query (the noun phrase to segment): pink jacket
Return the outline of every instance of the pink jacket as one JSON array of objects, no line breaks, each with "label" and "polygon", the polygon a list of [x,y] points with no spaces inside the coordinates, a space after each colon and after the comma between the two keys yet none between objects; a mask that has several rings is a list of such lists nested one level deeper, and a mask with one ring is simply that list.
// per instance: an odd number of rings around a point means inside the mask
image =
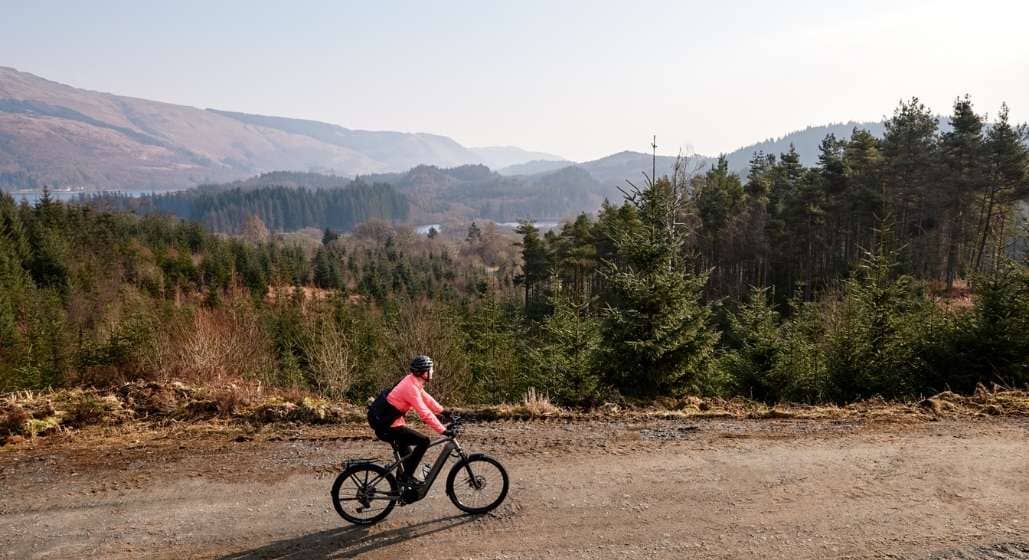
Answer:
[{"label": "pink jacket", "polygon": [[400,427],[405,425],[405,415],[413,408],[417,413],[421,420],[432,428],[438,433],[443,433],[445,428],[435,415],[443,412],[443,407],[432,398],[424,389],[424,379],[413,374],[409,374],[401,380],[387,396],[387,401],[401,413],[400,417],[394,421],[391,427]]}]

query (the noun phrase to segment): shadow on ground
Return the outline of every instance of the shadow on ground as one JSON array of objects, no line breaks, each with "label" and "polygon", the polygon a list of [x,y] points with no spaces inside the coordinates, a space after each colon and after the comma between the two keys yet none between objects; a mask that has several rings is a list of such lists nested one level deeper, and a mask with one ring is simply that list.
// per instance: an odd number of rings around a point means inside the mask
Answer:
[{"label": "shadow on ground", "polygon": [[321,560],[351,558],[366,553],[430,535],[476,520],[479,516],[462,514],[450,516],[397,528],[378,531],[373,527],[360,527],[356,526],[336,528],[289,539],[280,540],[258,548],[223,556],[218,560],[293,560],[306,559]]}]

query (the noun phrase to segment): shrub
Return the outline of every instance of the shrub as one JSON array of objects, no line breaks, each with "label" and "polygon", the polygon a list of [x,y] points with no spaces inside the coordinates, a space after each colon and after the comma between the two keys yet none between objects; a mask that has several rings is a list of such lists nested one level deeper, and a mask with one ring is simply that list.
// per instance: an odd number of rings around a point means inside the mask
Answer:
[{"label": "shrub", "polygon": [[1029,382],[1029,268],[1009,263],[993,275],[980,277],[975,283],[974,305],[972,311],[941,312],[930,325],[933,330],[923,340],[920,350],[927,365],[927,370],[921,382],[926,393],[932,393],[948,389],[968,393],[974,391],[978,383],[997,383],[1010,386],[1023,386]]},{"label": "shrub", "polygon": [[[558,397],[559,402],[573,404],[591,401],[597,397],[601,389],[601,374],[598,359],[602,346],[599,322],[590,315],[589,302],[576,302],[565,296],[557,296],[551,302],[554,313],[541,324],[539,337],[527,352],[527,369],[533,372],[530,379]],[[535,395],[535,389],[530,388]]]},{"label": "shrub", "polygon": [[804,304],[795,300],[791,302],[791,315],[785,321],[771,305],[768,290],[755,288],[752,292],[749,301],[742,305],[737,312],[729,316],[728,342],[732,347],[722,355],[720,365],[728,377],[728,384],[731,393],[769,402],[788,401],[817,402],[824,396],[826,380],[826,362],[822,343],[825,327],[823,318],[825,310],[831,307],[831,301],[820,304]]},{"label": "shrub", "polygon": [[30,420],[30,415],[22,408],[15,404],[10,404],[0,408],[0,436],[13,435],[21,435],[25,434]]},{"label": "shrub", "polygon": [[919,348],[934,308],[911,277],[894,274],[891,260],[885,255],[868,255],[862,264],[856,276],[846,283],[842,299],[826,313],[827,361],[831,397],[838,401],[856,400],[876,395],[888,398],[902,398],[916,395],[926,366]]},{"label": "shrub", "polygon": [[77,391],[69,395],[69,399],[65,405],[65,414],[62,420],[62,424],[69,427],[81,427],[90,425],[116,423],[125,419],[130,413],[122,409],[120,401],[114,396],[102,397],[91,391]]},{"label": "shrub", "polygon": [[733,347],[721,356],[720,366],[731,379],[733,393],[746,395],[754,399],[775,401],[780,398],[778,384],[773,381],[771,374],[783,348],[780,327],[780,315],[770,304],[767,289],[754,288],[751,293],[749,301],[743,304],[736,313],[730,315],[727,340]]}]

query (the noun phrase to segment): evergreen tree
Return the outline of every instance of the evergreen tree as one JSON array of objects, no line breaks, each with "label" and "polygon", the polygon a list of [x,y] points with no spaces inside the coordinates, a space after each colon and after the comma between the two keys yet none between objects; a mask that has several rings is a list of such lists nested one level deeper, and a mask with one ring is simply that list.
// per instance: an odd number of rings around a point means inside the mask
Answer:
[{"label": "evergreen tree", "polygon": [[[991,236],[1001,245],[1005,239],[1005,227],[1010,218],[1015,201],[1029,199],[1029,129],[1024,125],[1015,127],[1010,123],[1008,107],[1002,104],[997,123],[990,128],[986,142],[986,187],[980,202],[976,244],[972,265],[974,272],[982,271],[987,241]],[[999,266],[1001,258],[994,258],[994,268]]]},{"label": "evergreen tree", "polygon": [[465,324],[466,348],[474,386],[483,392],[479,399],[488,402],[513,401],[521,395],[525,375],[524,362],[520,359],[518,326],[520,321],[511,308],[499,302],[497,291],[489,291],[472,310]]},{"label": "evergreen tree", "polygon": [[950,122],[952,129],[942,135],[941,143],[941,155],[945,171],[942,189],[938,189],[940,213],[946,224],[946,248],[945,279],[948,288],[952,287],[961,270],[962,252],[969,250],[965,233],[971,229],[967,223],[971,214],[970,210],[977,195],[984,191],[986,176],[984,152],[983,118],[975,113],[970,100],[967,96],[956,101]]},{"label": "evergreen tree", "polygon": [[602,353],[603,344],[599,322],[591,313],[589,301],[576,301],[568,295],[556,295],[551,302],[553,312],[541,325],[538,342],[529,351],[530,368],[536,380],[532,385],[538,389],[546,391],[560,402],[574,404],[592,401],[599,395],[602,369],[598,359]]},{"label": "evergreen tree", "polygon": [[941,276],[942,262],[940,255],[940,233],[936,225],[940,222],[933,217],[940,205],[933,188],[939,175],[938,156],[937,119],[916,97],[900,103],[892,118],[886,121],[884,137],[881,143],[882,164],[880,177],[885,207],[878,217],[888,221],[883,229],[890,231],[899,239],[904,240],[901,262],[909,271],[923,277]]},{"label": "evergreen tree", "polygon": [[701,301],[706,276],[690,274],[682,257],[687,233],[681,223],[686,183],[664,179],[648,181],[644,188],[633,187],[626,202],[635,208],[640,218],[640,227],[615,231],[613,241],[619,262],[609,262],[604,272],[607,283],[606,306],[602,332],[607,344],[604,360],[604,367],[610,383],[628,392],[644,395],[680,392],[691,383],[703,382],[709,370],[717,335],[708,324],[711,309]]},{"label": "evergreen tree", "polygon": [[466,242],[471,244],[475,244],[481,242],[482,236],[482,231],[480,227],[473,221],[469,227],[467,233],[466,238]]},{"label": "evergreen tree", "polygon": [[323,234],[322,240],[322,244],[327,246],[331,244],[339,238],[339,234],[335,231],[330,228],[326,227]]},{"label": "evergreen tree", "polygon": [[552,274],[551,261],[547,246],[539,235],[539,230],[530,221],[522,221],[515,231],[522,236],[522,273],[516,277],[516,282],[522,285],[524,289],[524,306],[526,315],[537,319],[545,308],[544,303],[546,284]]},{"label": "evergreen tree", "polygon": [[339,289],[343,287],[343,281],[341,272],[339,259],[329,251],[321,247],[316,253],[313,264],[313,281],[317,287],[325,289]]}]

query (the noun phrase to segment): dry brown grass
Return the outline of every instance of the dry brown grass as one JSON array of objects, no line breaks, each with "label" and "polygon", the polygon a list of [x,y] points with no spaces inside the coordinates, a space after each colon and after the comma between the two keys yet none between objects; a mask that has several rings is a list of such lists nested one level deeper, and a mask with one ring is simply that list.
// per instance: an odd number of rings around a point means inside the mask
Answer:
[{"label": "dry brown grass", "polygon": [[[113,426],[120,430],[132,430],[147,425],[229,423],[250,426],[273,423],[316,424],[364,424],[366,411],[363,406],[325,399],[299,389],[267,391],[257,382],[197,387],[178,382],[164,383],[137,381],[106,392],[78,389],[38,392],[21,392],[0,397],[0,443],[9,443],[92,426]],[[739,398],[728,399],[688,397],[645,403],[616,405],[612,403],[590,410],[570,410],[555,406],[545,393],[530,389],[518,403],[454,409],[455,413],[475,420],[536,419],[683,418],[789,419],[874,421],[879,422],[926,422],[946,418],[972,418],[994,416],[1029,416],[1029,392],[995,387],[991,389],[980,386],[973,396],[944,392],[918,402],[888,402],[881,399],[871,399],[842,406],[789,404],[770,405]]]},{"label": "dry brown grass", "polygon": [[218,414],[223,417],[230,417],[249,406],[251,401],[249,392],[233,384],[216,390],[213,395],[213,399]]},{"label": "dry brown grass", "polygon": [[525,410],[532,416],[536,417],[554,415],[560,412],[559,408],[551,403],[549,395],[545,393],[537,392],[534,387],[530,387],[524,396],[521,403]]}]

